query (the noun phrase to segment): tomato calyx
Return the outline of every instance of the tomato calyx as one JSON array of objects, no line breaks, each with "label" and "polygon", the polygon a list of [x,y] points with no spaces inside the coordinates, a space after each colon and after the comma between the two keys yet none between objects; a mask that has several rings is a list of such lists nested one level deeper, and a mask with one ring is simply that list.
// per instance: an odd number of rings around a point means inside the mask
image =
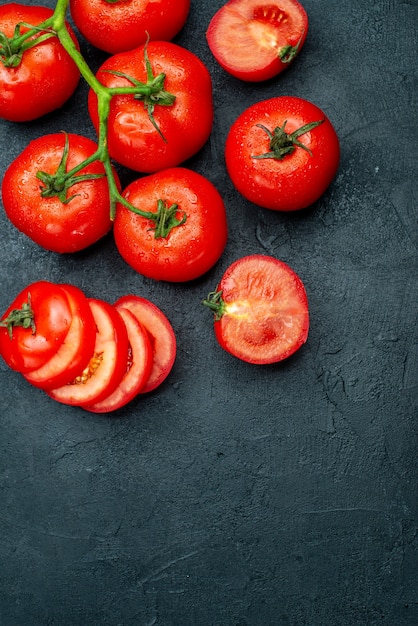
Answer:
[{"label": "tomato calyx", "polygon": [[289,134],[285,129],[287,119],[281,127],[276,127],[272,133],[268,128],[261,124],[257,124],[257,127],[261,128],[268,136],[270,143],[270,151],[259,155],[252,155],[252,158],[259,159],[264,159],[271,158],[281,160],[293,153],[296,147],[300,147],[306,151],[312,156],[311,150],[301,142],[298,139],[300,136],[309,132],[324,122],[326,120],[322,119],[317,121],[306,124]]},{"label": "tomato calyx", "polygon": [[[55,31],[44,27],[43,25],[35,26],[23,23],[16,24],[13,37],[8,37],[4,32],[0,32],[0,60],[6,68],[15,68],[20,65],[24,52],[29,49],[56,35]],[[30,29],[21,35],[21,27]]]},{"label": "tomato calyx", "polygon": [[31,329],[34,335],[36,332],[36,326],[34,318],[34,313],[31,306],[30,298],[30,294],[28,294],[28,301],[24,303],[20,309],[13,309],[5,320],[0,321],[0,327],[6,327],[11,340],[13,336],[13,327],[21,327],[24,329]]},{"label": "tomato calyx", "polygon": [[[124,73],[114,70],[108,72],[112,74],[124,78],[130,82],[133,86],[137,88],[133,95],[134,99],[142,101],[147,111],[150,121],[161,137],[165,142],[166,140],[154,117],[155,105],[166,106],[171,106],[175,103],[176,96],[168,92],[164,89],[164,83],[167,76],[163,72],[155,76],[148,56],[146,43],[144,50],[144,55],[147,77],[146,84]],[[110,88],[110,93],[116,95],[124,92],[123,88]]]},{"label": "tomato calyx", "polygon": [[202,303],[205,307],[206,306],[214,312],[215,321],[219,321],[225,313],[226,309],[226,304],[222,297],[222,290],[218,291],[214,291],[209,293],[206,299],[203,300]]},{"label": "tomato calyx", "polygon": [[157,205],[157,211],[154,217],[152,218],[156,225],[151,230],[155,231],[154,235],[156,239],[165,238],[168,236],[172,229],[185,223],[187,218],[186,214],[184,213],[181,219],[175,218],[178,211],[178,205],[176,204],[168,205],[167,201],[159,199]]},{"label": "tomato calyx", "polygon": [[67,173],[67,164],[69,153],[69,141],[68,134],[64,132],[65,138],[64,148],[61,160],[55,174],[50,174],[39,170],[35,176],[44,184],[41,188],[41,197],[46,198],[57,197],[64,204],[68,204],[77,194],[67,197],[68,190],[75,184],[83,181],[102,178],[106,175],[102,174],[93,174],[77,175],[78,172],[93,161],[97,160],[96,154],[83,161],[77,166]]},{"label": "tomato calyx", "polygon": [[300,49],[303,40],[305,35],[305,31],[303,31],[301,36],[295,46],[289,44],[283,47],[279,52],[279,57],[282,63],[287,64],[291,63],[297,55]]}]

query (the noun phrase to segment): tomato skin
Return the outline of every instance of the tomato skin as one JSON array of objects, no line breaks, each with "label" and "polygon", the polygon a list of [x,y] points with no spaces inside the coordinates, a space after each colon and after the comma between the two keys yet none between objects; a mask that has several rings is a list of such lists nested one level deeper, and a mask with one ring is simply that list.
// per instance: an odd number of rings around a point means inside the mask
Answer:
[{"label": "tomato skin", "polygon": [[56,352],[66,338],[72,319],[72,311],[66,292],[59,286],[47,281],[38,281],[31,284],[21,291],[0,319],[5,320],[13,309],[21,309],[23,305],[29,301],[33,312],[36,329],[35,334],[31,328],[24,328],[20,326],[14,326],[12,330],[12,338],[10,339],[7,328],[0,326],[0,353],[5,362],[11,369],[24,373],[37,369],[49,360]]},{"label": "tomato skin", "polygon": [[[79,82],[80,74],[76,65],[56,37],[52,37],[47,40],[25,51],[19,66],[15,68],[7,68],[0,61],[0,117],[13,122],[24,122],[36,119],[60,107],[68,100],[75,90]],[[35,26],[47,19],[53,14],[52,9],[40,6],[27,6],[16,3],[8,3],[0,6],[0,31],[11,37],[17,24],[23,22]],[[75,34],[67,23],[67,28],[78,49],[79,47]],[[22,28],[21,33],[27,32],[28,28]]]},{"label": "tomato skin", "polygon": [[284,360],[296,352],[307,340],[309,328],[309,315],[307,295],[301,279],[287,264],[273,257],[255,254],[240,259],[232,264],[225,272],[217,288],[221,292],[225,310],[219,320],[215,316],[214,327],[216,339],[223,349],[232,355],[248,363],[259,365],[270,364]]},{"label": "tomato skin", "polygon": [[[39,170],[52,174],[56,172],[64,152],[65,133],[58,133],[40,137],[32,141],[10,165],[5,173],[2,185],[2,196],[5,212],[15,227],[39,245],[48,250],[59,253],[71,253],[79,251],[93,244],[111,230],[109,191],[106,177],[79,182],[71,186],[66,197],[75,196],[65,205],[58,197],[42,198],[40,191],[42,184],[36,175]],[[97,148],[97,144],[88,138],[68,133],[69,145],[67,172],[93,154]],[[98,160],[81,170],[78,174],[105,174],[104,166]]]},{"label": "tomato skin", "polygon": [[[175,96],[174,104],[170,106],[155,105],[153,116],[163,136],[161,136],[151,122],[143,102],[134,99],[133,95],[119,95],[112,98],[110,109],[108,132],[108,143],[110,156],[123,166],[142,173],[151,173],[179,165],[199,151],[209,138],[212,129],[213,117],[212,81],[208,70],[201,60],[189,51],[171,42],[151,41],[147,46],[147,53],[155,75],[162,73],[166,75],[164,90]],[[133,86],[126,78],[114,75],[112,71],[121,72],[141,82],[147,81],[144,53],[144,45],[131,51],[114,55],[104,62],[96,75],[100,82],[107,87]],[[98,126],[97,96],[94,91],[90,90],[88,100],[88,110],[97,132]]]},{"label": "tomato skin", "polygon": [[172,325],[166,316],[160,308],[152,302],[145,298],[132,294],[121,297],[115,304],[116,308],[122,307],[130,311],[140,322],[145,328],[148,333],[153,351],[152,358],[152,367],[151,372],[145,384],[140,390],[141,394],[148,393],[154,390],[164,382],[172,370],[176,357],[177,346],[176,337]]},{"label": "tomato skin", "polygon": [[148,35],[150,40],[157,40],[170,41],[181,29],[185,23],[189,13],[190,5],[190,0],[125,0],[114,3],[103,0],[70,0],[70,11],[75,24],[83,36],[94,46],[111,54],[131,50],[145,43]]},{"label": "tomato skin", "polygon": [[218,191],[210,181],[201,175],[187,168],[177,167],[143,177],[132,182],[125,190],[123,195],[130,203],[144,211],[156,212],[158,200],[165,200],[168,206],[178,204],[177,218],[181,219],[186,213],[185,223],[173,228],[167,236],[156,239],[152,221],[139,216],[121,204],[117,205],[113,231],[117,248],[125,261],[139,273],[152,279],[176,282],[189,281],[202,275],[217,262],[224,250],[227,239],[227,221],[224,203]]},{"label": "tomato skin", "polygon": [[[292,211],[307,208],[321,197],[336,175],[340,157],[339,139],[331,123],[324,113],[315,105],[301,98],[289,96],[281,96],[258,102],[246,109],[233,123],[228,134],[225,147],[225,160],[228,173],[236,189],[248,200],[261,207],[281,211]],[[270,158],[263,159],[253,157],[270,151],[268,134],[257,125],[263,125],[273,132],[275,128],[285,126],[286,132],[291,133],[309,123],[324,120],[319,126],[300,136],[298,140],[308,148],[312,154],[297,145],[294,152],[286,156],[281,160]]]},{"label": "tomato skin", "polygon": [[146,330],[135,316],[127,309],[121,306],[117,306],[116,309],[121,316],[125,324],[127,330],[130,347],[130,351],[129,362],[125,373],[116,389],[108,396],[101,401],[91,405],[83,405],[83,409],[96,413],[105,413],[114,411],[123,407],[136,397],[144,386],[151,373],[153,363],[151,342],[148,334]]},{"label": "tomato skin", "polygon": [[96,332],[95,321],[87,298],[79,288],[68,284],[60,285],[67,295],[71,307],[72,319],[68,332],[63,342],[55,353],[42,367],[24,374],[26,380],[34,386],[46,391],[72,382],[76,376],[86,368],[94,352]]},{"label": "tomato skin", "polygon": [[93,359],[98,358],[97,368],[90,362],[92,372],[90,376],[83,377],[83,372],[78,373],[82,380],[75,380],[71,383],[47,391],[48,395],[57,401],[62,403],[76,406],[89,405],[100,402],[114,391],[119,384],[126,371],[129,345],[126,327],[118,312],[110,304],[98,299],[88,298],[97,329]]},{"label": "tomato skin", "polygon": [[[308,28],[308,17],[304,8],[297,0],[271,0],[267,1],[253,0],[229,0],[215,14],[211,20],[206,35],[209,47],[214,56],[223,69],[233,76],[243,81],[256,82],[265,81],[276,76],[286,68],[301,49],[306,39]],[[294,54],[287,62],[282,59],[281,55],[286,53],[288,45],[292,47]]]}]

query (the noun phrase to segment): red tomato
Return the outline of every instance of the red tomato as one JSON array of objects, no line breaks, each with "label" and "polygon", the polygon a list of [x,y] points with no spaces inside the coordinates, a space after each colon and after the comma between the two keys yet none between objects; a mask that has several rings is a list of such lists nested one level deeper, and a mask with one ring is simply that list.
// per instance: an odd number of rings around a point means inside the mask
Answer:
[{"label": "red tomato", "polygon": [[88,299],[97,329],[93,356],[84,370],[70,383],[54,389],[46,391],[51,397],[61,403],[80,406],[84,404],[89,405],[100,402],[111,394],[119,384],[127,369],[129,344],[126,327],[121,317],[114,307],[107,303],[96,299]]},{"label": "red tomato", "polygon": [[158,387],[168,376],[171,371],[175,361],[176,355],[176,337],[173,329],[165,314],[155,304],[144,298],[134,295],[127,295],[119,299],[115,304],[116,308],[122,307],[129,310],[141,323],[144,326],[148,333],[152,348],[152,369],[147,381],[140,391],[140,393],[144,393],[152,391]]},{"label": "red tomato", "polygon": [[[2,195],[5,211],[10,220],[19,230],[45,249],[60,253],[76,252],[89,246],[105,235],[111,228],[109,192],[103,164],[99,161],[94,162],[84,168],[68,181],[69,188],[64,190],[63,198],[52,188],[51,197],[42,197],[43,190],[48,188],[49,183],[40,180],[37,176],[39,170],[48,176],[56,174],[63,156],[66,137],[69,141],[68,157],[64,173],[68,172],[94,153],[97,148],[96,143],[85,137],[72,134],[57,133],[41,137],[31,142],[6,170],[2,185]],[[77,181],[77,175],[99,175],[102,177]],[[50,184],[51,188],[60,182],[59,176]]]},{"label": "red tomato", "polygon": [[227,352],[244,361],[254,364],[268,364],[280,361],[290,356],[306,342],[309,328],[309,317],[307,297],[303,283],[296,273],[285,263],[272,257],[257,254],[241,258],[230,266],[224,274],[216,290],[203,302],[215,312],[214,330],[218,342]]},{"label": "red tomato", "polygon": [[94,353],[96,334],[96,325],[87,298],[81,290],[74,286],[65,284],[61,286],[67,295],[70,304],[72,317],[66,337],[54,355],[43,365],[39,368],[24,374],[26,380],[35,386],[47,390],[71,383],[77,375],[87,367]]},{"label": "red tomato", "polygon": [[111,2],[103,0],[70,0],[71,15],[77,28],[86,39],[95,46],[111,54],[131,50],[145,43],[148,35],[149,39],[169,41],[180,31],[187,19],[190,7],[190,0],[125,0],[117,2]]},{"label": "red tomato", "polygon": [[59,286],[46,281],[37,281],[22,290],[1,318],[0,337],[0,354],[10,368],[23,373],[37,369],[53,357],[64,341],[68,333],[72,320],[72,310],[66,292]]},{"label": "red tomato", "polygon": [[308,32],[308,17],[302,5],[296,0],[230,0],[213,15],[206,36],[211,51],[218,62],[227,72],[239,79],[247,81],[262,81],[272,78],[284,70],[302,48]]},{"label": "red tomato", "polygon": [[[111,157],[121,164],[135,171],[150,173],[178,165],[198,152],[206,142],[211,132],[213,120],[212,84],[210,74],[202,61],[189,51],[170,42],[151,41],[146,47],[142,46],[131,51],[114,55],[105,61],[97,73],[98,80],[107,87],[133,87],[133,81],[147,82],[147,71],[145,59],[145,48],[155,76],[165,74],[164,91],[175,97],[174,102],[166,105],[160,104],[158,99],[162,94],[161,89],[147,103],[131,94],[112,96],[108,126],[108,144]],[[97,131],[99,124],[96,92],[90,89],[88,101],[89,114]],[[153,111],[154,125],[150,119],[149,106]],[[118,75],[113,72],[123,73],[131,79]]]},{"label": "red tomato", "polygon": [[[15,3],[8,3],[0,6],[0,32],[4,33],[9,40],[8,44],[14,56],[11,60],[5,45],[0,44],[0,117],[15,122],[22,122],[35,119],[60,107],[69,99],[78,85],[80,74],[76,65],[55,36],[23,51],[19,46],[19,36],[14,37],[16,25],[24,23],[20,28],[20,36],[28,31],[27,24],[37,26],[53,15],[52,9],[40,6],[27,6]],[[74,33],[67,23],[67,28],[75,44],[79,47]],[[19,63],[15,67],[12,62],[22,55]],[[43,32],[35,34],[34,38],[42,36]]]},{"label": "red tomato", "polygon": [[114,227],[115,242],[122,257],[139,273],[153,279],[177,282],[189,281],[200,276],[210,269],[220,257],[225,247],[227,239],[227,223],[224,203],[219,193],[210,181],[194,171],[184,168],[172,168],[136,180],[127,187],[123,195],[130,203],[143,211],[155,213],[159,202],[163,202],[167,209],[174,207],[176,217],[181,220],[184,215],[187,221],[172,229],[167,236],[156,238],[155,223],[135,213],[121,204],[117,205]]},{"label": "red tomato", "polygon": [[259,206],[280,211],[291,211],[306,208],[318,200],[329,186],[335,176],[339,165],[340,149],[338,137],[330,121],[318,107],[304,99],[288,96],[281,96],[258,102],[247,109],[239,116],[232,126],[227,137],[225,149],[225,158],[227,170],[236,189],[247,199]]},{"label": "red tomato", "polygon": [[153,362],[153,352],[150,339],[146,330],[135,316],[127,309],[120,306],[115,306],[121,316],[125,324],[127,330],[129,343],[129,354],[126,372],[116,389],[107,397],[103,400],[91,405],[83,405],[83,408],[91,412],[102,413],[114,411],[124,406],[138,395],[148,379],[151,373]]}]

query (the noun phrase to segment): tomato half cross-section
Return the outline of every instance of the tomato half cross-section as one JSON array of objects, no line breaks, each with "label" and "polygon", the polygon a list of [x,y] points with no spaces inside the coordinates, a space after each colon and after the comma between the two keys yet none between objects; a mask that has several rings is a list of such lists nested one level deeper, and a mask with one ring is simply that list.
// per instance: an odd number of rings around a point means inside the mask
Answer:
[{"label": "tomato half cross-section", "polygon": [[126,372],[129,346],[127,330],[122,318],[113,306],[101,300],[89,298],[89,303],[96,326],[96,331],[94,352],[86,368],[78,374],[71,383],[47,391],[48,395],[59,402],[76,406],[89,405],[99,402],[110,395],[117,387]]},{"label": "tomato half cross-section", "polygon": [[300,51],[305,41],[308,30],[308,16],[303,6],[296,0],[230,0],[215,13],[211,20],[206,35],[209,48],[220,65],[233,76],[244,81],[257,82],[270,79],[284,70],[293,60]]},{"label": "tomato half cross-section", "polygon": [[112,54],[133,49],[145,43],[147,39],[169,41],[179,32],[186,22],[190,7],[190,0],[124,0],[120,1],[98,0],[70,0],[71,15],[77,28],[88,41],[98,48]]},{"label": "tomato half cross-section", "polygon": [[[227,222],[225,206],[221,195],[212,183],[205,177],[187,168],[176,167],[134,180],[123,192],[123,196],[130,204],[156,217],[149,219],[137,214],[122,204],[117,205],[113,230],[116,246],[124,260],[139,273],[152,279],[174,282],[183,282],[198,278],[205,273],[218,261],[224,250],[227,240]],[[171,227],[173,218],[178,225]]]},{"label": "tomato half cross-section", "polygon": [[[142,173],[151,173],[179,165],[199,151],[210,137],[213,121],[212,81],[208,69],[198,57],[186,49],[171,42],[151,41],[147,44],[130,51],[113,55],[104,62],[96,74],[99,81],[108,88],[136,88],[138,94],[124,93],[112,97],[108,122],[108,146],[111,157],[123,166]],[[97,132],[99,127],[98,100],[94,90],[89,90],[88,109]]]},{"label": "tomato half cross-section", "polygon": [[215,291],[202,302],[214,312],[214,329],[217,340],[223,349],[234,356],[248,363],[262,365],[282,361],[296,352],[307,340],[309,328],[309,311],[306,291],[301,279],[286,263],[273,257],[255,254],[237,260],[226,270]]},{"label": "tomato half cross-section", "polygon": [[[98,159],[72,174],[71,172],[97,151],[97,144],[89,138],[74,134],[55,133],[42,136],[30,142],[18,157],[7,167],[2,184],[2,198],[6,214],[15,227],[44,249],[59,253],[71,253],[79,251],[93,244],[110,231],[112,225],[109,192],[104,166]],[[119,181],[115,175],[117,186]]]},{"label": "tomato half cross-section", "polygon": [[226,140],[225,151],[225,160],[228,173],[236,189],[248,200],[261,207],[281,211],[293,211],[307,208],[321,197],[334,179],[338,168],[340,157],[340,146],[337,134],[329,119],[320,108],[304,99],[292,96],[279,96],[253,104],[240,114],[231,127]]},{"label": "tomato half cross-section", "polygon": [[[13,122],[24,122],[36,119],[62,106],[74,92],[80,79],[80,73],[74,61],[63,47],[57,37],[50,31],[35,30],[25,42],[24,37],[25,33],[30,33],[30,26],[36,27],[53,15],[52,9],[41,6],[28,6],[17,3],[2,3],[0,10],[0,117]],[[70,26],[66,24],[67,29],[77,48],[79,47],[76,37]]]}]

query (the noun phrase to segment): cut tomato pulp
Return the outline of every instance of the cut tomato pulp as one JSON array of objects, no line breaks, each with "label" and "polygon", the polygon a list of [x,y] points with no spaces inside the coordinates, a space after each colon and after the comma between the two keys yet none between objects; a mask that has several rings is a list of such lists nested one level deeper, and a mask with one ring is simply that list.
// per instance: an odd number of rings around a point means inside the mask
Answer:
[{"label": "cut tomato pulp", "polygon": [[229,0],[212,18],[206,34],[209,47],[219,64],[232,75],[242,80],[255,82],[270,79],[283,71],[299,52],[305,41],[308,29],[308,19],[305,9],[297,0]]},{"label": "cut tomato pulp", "polygon": [[217,340],[225,350],[243,361],[255,364],[267,364],[280,361],[288,357],[301,347],[307,340],[309,325],[308,301],[304,286],[298,275],[285,263],[275,258],[263,255],[252,255],[238,260],[227,269],[216,290],[203,302],[215,312],[214,330]]}]

